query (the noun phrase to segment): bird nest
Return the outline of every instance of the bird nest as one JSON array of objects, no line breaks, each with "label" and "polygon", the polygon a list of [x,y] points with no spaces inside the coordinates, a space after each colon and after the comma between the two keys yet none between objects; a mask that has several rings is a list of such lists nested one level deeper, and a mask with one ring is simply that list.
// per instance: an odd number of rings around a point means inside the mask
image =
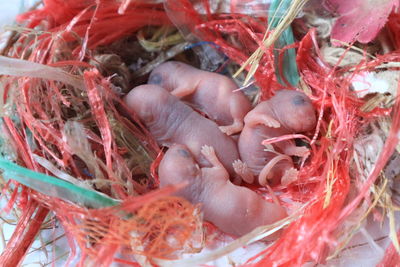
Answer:
[{"label": "bird nest", "polygon": [[[377,19],[372,17],[357,32],[358,19],[349,27],[345,1],[326,1],[325,5],[310,1],[272,1],[281,3],[278,7],[268,6],[262,1],[211,1],[167,0],[163,1],[71,0],[46,0],[17,17],[18,26],[9,27],[9,36],[0,56],[1,92],[1,125],[2,213],[3,221],[15,226],[0,258],[1,266],[16,266],[23,261],[38,233],[50,232],[41,248],[48,257],[45,262],[86,265],[90,263],[106,266],[111,264],[177,266],[201,264],[217,259],[239,248],[248,246],[281,229],[282,233],[276,241],[254,247],[251,257],[244,258],[239,264],[299,266],[307,262],[322,263],[337,255],[363,226],[370,213],[379,221],[389,217],[391,243],[381,264],[397,263],[399,247],[395,225],[395,212],[399,210],[399,158],[398,134],[400,123],[400,104],[396,98],[398,85],[400,14],[391,11],[396,4],[389,1],[378,5]],[[312,147],[310,157],[301,165],[298,179],[289,185],[272,187],[272,191],[290,213],[289,217],[272,225],[263,226],[237,239],[226,236],[212,225],[203,221],[199,207],[173,195],[180,186],[158,187],[157,167],[164,153],[135,115],[128,109],[120,98],[135,86],[145,83],[150,71],[168,59],[175,59],[205,70],[223,73],[234,78],[253,103],[267,99],[283,87],[298,88],[310,97],[317,111],[318,123],[313,135],[300,137]],[[59,255],[54,248],[59,237],[66,240],[66,255]],[[291,29],[293,42],[284,43],[287,29]],[[251,188],[268,198],[271,193],[263,188]],[[372,81],[384,81],[385,85],[378,88],[371,86]],[[360,7],[359,18],[365,17]]]}]

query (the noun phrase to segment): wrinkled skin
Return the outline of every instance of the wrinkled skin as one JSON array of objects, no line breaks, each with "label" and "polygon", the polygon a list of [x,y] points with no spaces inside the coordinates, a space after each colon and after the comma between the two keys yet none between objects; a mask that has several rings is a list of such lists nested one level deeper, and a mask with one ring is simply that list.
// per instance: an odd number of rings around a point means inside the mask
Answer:
[{"label": "wrinkled skin", "polygon": [[[283,141],[276,143],[272,146],[266,147],[261,144],[263,140],[288,134],[300,133],[309,131],[315,128],[316,124],[316,119],[315,110],[310,100],[304,93],[292,90],[279,90],[271,99],[261,102],[251,111],[244,117],[245,125],[240,135],[238,145],[240,156],[242,160],[247,166],[249,170],[243,171],[242,172],[250,171],[252,173],[242,173],[243,180],[252,183],[253,176],[258,176],[258,182],[264,186],[266,180],[270,180],[274,184],[278,183],[285,174],[290,170],[294,171],[293,162],[289,156],[306,156],[309,152],[307,148],[303,147],[296,147],[293,141]],[[266,173],[263,173],[267,164],[278,156],[285,158],[280,161]],[[263,151],[266,149],[270,151]]]},{"label": "wrinkled skin", "polygon": [[[202,153],[212,165],[208,168],[204,167],[200,168],[187,147],[183,145],[173,145],[166,153],[159,166],[160,187],[184,183],[189,184],[175,194],[180,196],[195,204],[201,204],[201,209],[204,214],[204,219],[213,223],[224,232],[237,236],[241,236],[249,232],[259,226],[271,224],[286,217],[286,211],[279,205],[267,202],[254,192],[245,187],[233,185],[229,180],[229,175],[216,156],[212,147],[206,146],[202,147]],[[278,237],[274,235],[269,237],[270,240]]]},{"label": "wrinkled skin", "polygon": [[233,92],[237,87],[233,81],[224,75],[200,70],[183,63],[174,61],[169,61],[155,68],[150,75],[148,83],[159,85],[167,90],[172,94],[191,104],[198,109],[205,113],[220,126],[220,130],[229,135],[240,132],[243,127],[243,118],[251,108],[251,103],[241,91]]},{"label": "wrinkled skin", "polygon": [[175,143],[183,144],[187,146],[201,166],[210,166],[208,161],[201,155],[200,150],[203,145],[209,145],[215,148],[216,153],[222,163],[231,175],[235,175],[232,165],[233,161],[239,158],[237,147],[233,139],[221,132],[216,123],[201,116],[201,115],[159,86],[155,85],[141,85],[131,90],[124,100],[128,107],[135,112],[157,141],[160,146],[169,146]]}]

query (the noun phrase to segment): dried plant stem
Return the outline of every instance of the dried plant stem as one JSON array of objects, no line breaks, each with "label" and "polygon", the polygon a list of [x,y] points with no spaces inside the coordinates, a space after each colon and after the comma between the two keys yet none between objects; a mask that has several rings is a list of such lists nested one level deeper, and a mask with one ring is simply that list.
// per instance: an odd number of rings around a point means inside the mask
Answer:
[{"label": "dried plant stem", "polygon": [[144,75],[151,72],[154,68],[167,60],[172,58],[180,53],[184,51],[189,44],[188,42],[183,42],[174,46],[168,50],[159,54],[159,56],[140,69],[136,71],[133,75],[133,79]]},{"label": "dried plant stem", "polygon": [[236,77],[249,65],[250,65],[249,71],[244,81],[244,86],[246,86],[255,73],[258,68],[260,60],[265,52],[265,49],[269,48],[279,37],[287,27],[289,27],[292,22],[303,7],[309,0],[293,0],[288,11],[273,32],[269,36],[268,33],[270,29],[269,26],[264,36],[263,43],[263,47],[259,47],[246,61],[241,67],[233,76]]},{"label": "dried plant stem", "polygon": [[353,50],[362,54],[364,54],[369,57],[373,59],[376,59],[376,57],[369,53],[353,45],[346,42],[344,42],[340,40],[335,39],[331,39],[331,42],[340,43],[340,44],[345,46],[351,49],[352,50]]}]

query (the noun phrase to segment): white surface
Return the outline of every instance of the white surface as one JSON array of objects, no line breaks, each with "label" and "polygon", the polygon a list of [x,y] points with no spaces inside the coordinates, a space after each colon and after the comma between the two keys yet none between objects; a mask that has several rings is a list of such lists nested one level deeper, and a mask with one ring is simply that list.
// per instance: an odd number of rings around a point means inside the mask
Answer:
[{"label": "white surface", "polygon": [[353,87],[358,96],[359,97],[363,97],[368,94],[373,93],[379,93],[383,94],[388,92],[391,93],[390,87],[388,82],[382,79],[377,78],[375,74],[376,73],[368,72],[362,72],[364,73],[357,74],[353,77],[352,82]]},{"label": "white surface", "polygon": [[8,25],[13,24],[14,21],[17,14],[21,13],[21,11],[26,10],[34,3],[37,1],[29,0],[0,0],[0,6],[1,10],[0,17],[0,25]]},{"label": "white surface", "polygon": [[4,42],[6,39],[8,35],[5,27],[14,25],[15,17],[23,11],[28,9],[37,1],[29,0],[0,0],[0,50],[3,46]]}]

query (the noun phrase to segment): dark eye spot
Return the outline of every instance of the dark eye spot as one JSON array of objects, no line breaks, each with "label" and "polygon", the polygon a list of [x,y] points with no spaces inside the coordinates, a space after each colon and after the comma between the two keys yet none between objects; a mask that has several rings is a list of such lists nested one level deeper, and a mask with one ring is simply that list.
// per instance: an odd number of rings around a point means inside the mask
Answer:
[{"label": "dark eye spot", "polygon": [[160,85],[162,81],[162,76],[158,73],[154,73],[156,74],[152,74],[149,79],[148,82],[148,84],[151,84]]},{"label": "dark eye spot", "polygon": [[300,95],[296,95],[298,96],[294,96],[293,101],[292,99],[293,104],[297,106],[304,105],[306,103],[306,99],[302,96]]},{"label": "dark eye spot", "polygon": [[178,153],[182,156],[186,158],[190,158],[191,156],[189,152],[187,150],[183,149],[178,149]]}]

